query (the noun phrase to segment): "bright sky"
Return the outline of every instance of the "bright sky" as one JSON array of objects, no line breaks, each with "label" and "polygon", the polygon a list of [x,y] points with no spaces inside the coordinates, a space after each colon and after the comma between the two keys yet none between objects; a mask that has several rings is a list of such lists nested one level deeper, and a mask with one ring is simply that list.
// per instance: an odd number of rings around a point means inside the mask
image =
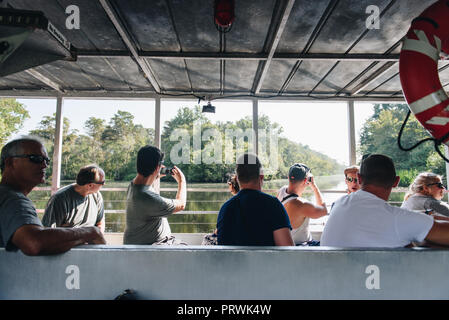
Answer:
[{"label": "bright sky", "polygon": [[[293,141],[308,145],[312,149],[323,153],[344,164],[349,164],[347,117],[347,108],[345,102],[311,102],[259,101],[259,114],[268,115],[271,121],[279,123],[284,129],[283,135]],[[135,100],[94,100],[64,99],[63,113],[70,121],[72,129],[77,129],[84,134],[84,122],[91,116],[104,119],[108,121],[118,110],[129,111],[135,116],[134,122],[148,128],[154,128],[154,116],[155,104],[154,100],[139,101]],[[205,114],[212,122],[221,121],[235,121],[247,116],[252,116],[252,101],[230,101],[216,100],[211,103],[216,107],[216,114]],[[30,130],[35,129],[44,116],[53,114],[56,109],[56,99],[18,99],[19,102],[25,105],[30,113],[31,118],[26,121],[23,127],[17,135],[27,134]],[[197,100],[161,100],[161,123],[162,129],[165,121],[174,117],[178,109],[182,107],[192,107],[197,104]],[[373,114],[372,103],[355,103],[355,123],[357,140],[364,121]],[[202,100],[201,105],[205,104]]]}]

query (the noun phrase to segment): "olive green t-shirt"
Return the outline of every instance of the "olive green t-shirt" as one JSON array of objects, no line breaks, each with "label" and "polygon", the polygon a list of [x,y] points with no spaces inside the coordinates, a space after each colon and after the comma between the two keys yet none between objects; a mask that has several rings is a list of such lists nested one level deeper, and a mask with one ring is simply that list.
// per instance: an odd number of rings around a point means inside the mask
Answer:
[{"label": "olive green t-shirt", "polygon": [[172,214],[175,208],[174,200],[161,197],[151,186],[145,185],[136,185],[131,182],[127,190],[126,221],[126,227],[124,235],[124,244],[145,244],[150,245],[163,239],[171,235],[171,230],[167,218],[168,215]]},{"label": "olive green t-shirt", "polygon": [[49,227],[80,227],[95,226],[103,219],[104,213],[104,206],[103,199],[100,192],[90,194],[85,197],[76,192],[74,188],[74,183],[58,190],[48,201],[42,221],[43,225]]}]

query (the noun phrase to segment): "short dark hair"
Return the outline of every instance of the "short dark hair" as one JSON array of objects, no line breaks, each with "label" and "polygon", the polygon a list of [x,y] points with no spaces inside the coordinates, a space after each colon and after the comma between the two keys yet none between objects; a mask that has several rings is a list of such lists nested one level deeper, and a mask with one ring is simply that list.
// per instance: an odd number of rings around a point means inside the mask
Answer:
[{"label": "short dark hair", "polygon": [[382,187],[389,188],[393,186],[395,181],[396,176],[396,172],[394,164],[391,158],[387,156],[380,154],[371,154],[362,161],[360,168],[360,175],[362,178],[362,183],[367,185],[370,184]]},{"label": "short dark hair", "polygon": [[39,144],[43,146],[43,143],[39,138],[31,136],[22,136],[21,138],[15,139],[10,141],[4,145],[1,151],[0,158],[0,171],[2,174],[5,168],[5,163],[6,159],[15,155],[22,154],[24,151],[22,146],[26,143],[35,143]]},{"label": "short dark hair", "polygon": [[160,149],[154,146],[147,145],[139,149],[137,156],[137,172],[145,177],[147,177],[152,174],[161,163],[164,157],[164,153],[160,151]]},{"label": "short dark hair", "polygon": [[261,164],[257,156],[249,153],[244,153],[246,154],[241,155],[237,160],[236,172],[238,181],[240,182],[247,183],[259,179],[261,172]]},{"label": "short dark hair", "polygon": [[79,171],[76,178],[76,183],[81,186],[91,183],[101,182],[100,180],[100,176],[105,176],[104,172],[99,166],[95,164],[93,164],[82,167]]}]

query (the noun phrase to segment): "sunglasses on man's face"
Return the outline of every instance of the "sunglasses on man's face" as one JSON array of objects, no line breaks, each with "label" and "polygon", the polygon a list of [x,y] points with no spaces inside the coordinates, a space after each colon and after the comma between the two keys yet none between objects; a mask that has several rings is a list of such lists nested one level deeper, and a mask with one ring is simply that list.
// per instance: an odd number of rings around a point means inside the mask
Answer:
[{"label": "sunglasses on man's face", "polygon": [[28,158],[31,162],[36,164],[40,164],[45,161],[45,162],[47,166],[50,164],[50,160],[48,157],[39,155],[16,155],[10,157],[21,158]]},{"label": "sunglasses on man's face", "polygon": [[93,181],[91,182],[90,183],[101,185],[104,185],[105,183],[105,181],[98,182]]},{"label": "sunglasses on man's face", "polygon": [[347,177],[346,179],[347,181],[352,183],[353,182],[358,183],[358,178]]},{"label": "sunglasses on man's face", "polygon": [[438,188],[443,189],[446,187],[442,184],[444,183],[439,182],[437,183],[427,184],[427,186],[437,185]]}]

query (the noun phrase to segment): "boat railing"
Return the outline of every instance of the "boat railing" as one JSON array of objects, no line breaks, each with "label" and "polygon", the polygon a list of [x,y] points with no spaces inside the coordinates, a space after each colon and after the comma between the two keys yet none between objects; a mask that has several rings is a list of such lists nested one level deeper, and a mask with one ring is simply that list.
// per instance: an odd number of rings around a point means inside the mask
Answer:
[{"label": "boat railing", "polygon": [[[187,188],[187,192],[229,192],[228,188]],[[218,211],[202,210],[186,210],[176,213],[179,214],[193,215],[214,214],[218,214]],[[108,188],[106,187],[101,189],[101,192],[126,192],[127,188],[122,187],[118,187]],[[329,193],[336,194],[346,194],[346,190],[324,189],[319,191],[324,195]],[[127,210],[123,209],[105,209],[105,213],[116,214],[125,214]],[[221,203],[225,201],[221,200],[200,200],[194,199],[196,200],[187,200],[194,202],[212,202]],[[47,186],[42,187],[37,187],[32,190],[34,191],[51,191],[51,187]],[[160,192],[177,192],[177,188],[160,188]],[[402,193],[408,190],[405,188],[395,188],[391,193]],[[263,189],[264,193],[274,194],[279,190],[277,189]],[[117,200],[107,200],[107,202],[121,202],[125,203],[127,199]],[[400,205],[403,201],[389,201],[390,204],[395,205]],[[43,213],[44,209],[39,207],[37,210],[38,213]],[[303,194],[312,194],[312,191],[306,190]],[[329,210],[331,205],[332,204],[327,204]]]}]

